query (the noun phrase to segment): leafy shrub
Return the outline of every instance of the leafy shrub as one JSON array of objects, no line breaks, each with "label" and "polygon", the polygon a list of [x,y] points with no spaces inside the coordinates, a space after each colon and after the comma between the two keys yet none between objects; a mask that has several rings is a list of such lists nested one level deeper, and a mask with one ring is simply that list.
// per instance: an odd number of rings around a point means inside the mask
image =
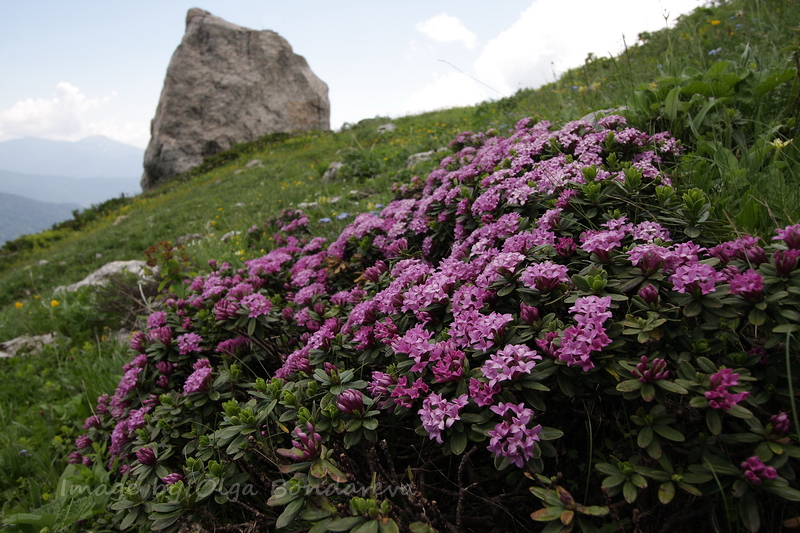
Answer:
[{"label": "leafy shrub", "polygon": [[[191,279],[182,298],[171,297],[131,339],[132,358],[115,393],[101,397],[70,460],[86,472],[105,464],[123,485],[102,524],[173,532],[182,519],[318,531],[353,531],[529,529],[545,523],[544,531],[651,530],[655,528],[707,531],[717,524],[753,531],[798,517],[795,461],[800,455],[795,397],[800,319],[800,226],[787,226],[768,244],[748,235],[725,241],[706,194],[697,188],[680,193],[665,172],[678,158],[680,146],[669,134],[647,135],[614,115],[597,123],[572,122],[554,133],[547,122],[521,121],[510,137],[463,134],[453,143],[458,150],[429,175],[419,196],[395,200],[378,214],[360,214],[332,244],[284,233],[274,250],[239,269],[212,261],[212,273]],[[283,230],[307,231],[300,214],[287,211]]]},{"label": "leafy shrub", "polygon": [[340,169],[337,178],[344,180],[351,180],[357,182],[363,182],[378,175],[381,171],[382,166],[380,161],[377,156],[370,151],[364,150],[348,150],[343,157],[343,165]]}]

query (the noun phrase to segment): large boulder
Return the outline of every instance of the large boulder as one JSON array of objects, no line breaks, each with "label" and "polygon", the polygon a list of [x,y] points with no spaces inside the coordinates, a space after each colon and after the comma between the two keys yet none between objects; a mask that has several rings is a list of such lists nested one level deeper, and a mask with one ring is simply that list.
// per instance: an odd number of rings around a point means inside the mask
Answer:
[{"label": "large boulder", "polygon": [[230,148],[233,144],[253,140],[267,134],[279,132],[325,130],[330,128],[330,108],[327,85],[314,74],[303,57],[295,54],[287,41],[276,33],[268,30],[258,31],[234,25],[201,9],[194,8],[187,13],[186,33],[171,59],[155,117],[151,124],[151,139],[145,153],[142,188],[147,190],[200,164],[203,158]]}]

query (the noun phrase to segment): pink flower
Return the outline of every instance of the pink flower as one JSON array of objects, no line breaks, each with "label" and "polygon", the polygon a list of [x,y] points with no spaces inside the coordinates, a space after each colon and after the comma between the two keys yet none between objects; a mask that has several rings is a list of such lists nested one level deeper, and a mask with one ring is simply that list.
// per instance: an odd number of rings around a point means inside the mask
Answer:
[{"label": "pink flower", "polygon": [[177,473],[172,473],[167,476],[161,478],[162,482],[168,485],[174,484],[180,482],[185,482],[185,478],[181,474]]},{"label": "pink flower", "polygon": [[520,278],[525,285],[530,288],[539,290],[541,292],[549,292],[561,283],[565,283],[569,281],[567,266],[553,263],[550,261],[544,261],[530,266],[523,271]]},{"label": "pink flower", "polygon": [[743,273],[734,275],[730,282],[730,290],[732,294],[740,296],[748,301],[755,302],[761,301],[763,298],[764,285],[762,276],[755,270],[751,269]]},{"label": "pink flower", "polygon": [[467,394],[463,394],[449,403],[440,394],[432,393],[423,401],[423,406],[418,412],[421,419],[423,428],[429,433],[429,438],[434,439],[439,443],[443,442],[441,434],[446,429],[452,426],[456,421],[460,420],[459,412],[468,403]]},{"label": "pink flower", "polygon": [[776,229],[777,237],[773,237],[772,240],[783,240],[787,247],[791,250],[795,250],[800,249],[800,224],[786,226],[784,229]]},{"label": "pink flower", "polygon": [[654,382],[660,380],[669,378],[669,371],[666,370],[666,361],[659,358],[654,358],[651,362],[646,355],[643,355],[636,367],[632,372],[633,376],[637,378],[640,382],[645,383]]},{"label": "pink flower", "polygon": [[271,301],[263,295],[259,293],[255,293],[246,296],[241,300],[241,304],[248,308],[250,312],[249,312],[248,317],[253,318],[260,316],[267,315],[271,309]]},{"label": "pink flower", "polygon": [[489,386],[492,387],[499,382],[509,380],[516,380],[530,373],[535,366],[537,360],[541,360],[541,356],[538,355],[536,351],[531,349],[524,345],[508,345],[491,356],[484,364],[481,370],[484,376],[489,379]]},{"label": "pink flower", "polygon": [[166,323],[166,313],[163,311],[158,311],[153,313],[148,317],[147,321],[147,325],[148,329],[155,329],[164,326]]},{"label": "pink flower", "polygon": [[701,263],[694,263],[678,267],[676,271],[669,279],[673,284],[673,290],[680,293],[689,293],[695,296],[704,295],[715,291],[715,284],[722,280],[722,276],[711,266]]},{"label": "pink flower", "polygon": [[728,410],[749,396],[749,392],[733,393],[727,389],[738,385],[739,374],[733,373],[731,369],[725,368],[710,376],[710,390],[705,392],[705,397],[709,402],[709,406],[716,409]]},{"label": "pink flower", "polygon": [[769,480],[776,479],[778,476],[777,472],[774,467],[765,465],[758,456],[752,456],[740,464],[744,476],[747,480],[750,483],[757,486],[761,485],[763,480]]},{"label": "pink flower", "polygon": [[203,392],[207,390],[209,385],[210,377],[213,371],[209,359],[200,359],[193,365],[194,371],[186,380],[184,387],[184,395],[186,395],[197,392]]},{"label": "pink flower", "polygon": [[491,411],[503,417],[503,421],[497,424],[493,430],[489,430],[490,444],[487,449],[496,456],[508,457],[511,463],[522,468],[528,460],[532,458],[534,453],[535,442],[539,440],[539,434],[541,430],[541,424],[529,429],[527,425],[533,416],[533,411],[524,407],[523,402],[517,405],[501,402],[494,406],[490,407]]},{"label": "pink flower", "polygon": [[201,350],[199,345],[202,339],[197,333],[187,333],[179,336],[177,340],[180,354],[187,354],[193,352],[200,352]]}]

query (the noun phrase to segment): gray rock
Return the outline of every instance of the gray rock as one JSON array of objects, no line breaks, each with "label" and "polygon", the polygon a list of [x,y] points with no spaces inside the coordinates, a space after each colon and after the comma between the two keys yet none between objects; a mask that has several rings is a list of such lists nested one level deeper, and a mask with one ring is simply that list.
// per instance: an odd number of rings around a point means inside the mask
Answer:
[{"label": "gray rock", "polygon": [[51,344],[56,340],[56,333],[46,333],[48,334],[32,336],[28,334],[0,343],[0,359],[14,357],[20,353],[38,353],[43,346]]},{"label": "gray rock", "polygon": [[330,107],[327,84],[314,75],[304,57],[294,54],[287,40],[269,30],[255,31],[232,24],[203,10],[194,8],[187,13],[185,34],[170,62],[155,117],[151,124],[151,139],[146,151],[141,187],[147,190],[200,164],[203,158],[230,148],[233,144],[249,141],[270,133],[295,131],[326,130],[330,128]]},{"label": "gray rock", "polygon": [[55,293],[62,292],[71,292],[85,286],[95,286],[105,284],[111,276],[125,272],[129,272],[138,276],[144,279],[148,278],[146,261],[137,260],[131,260],[129,261],[116,261],[108,263],[78,282],[67,286],[60,286],[55,289]]},{"label": "gray rock", "polygon": [[380,133],[396,131],[397,127],[395,124],[390,122],[391,123],[384,124],[378,127],[377,130]]},{"label": "gray rock", "polygon": [[407,168],[411,168],[422,162],[424,162],[432,160],[436,153],[448,150],[445,148],[440,148],[435,150],[413,154],[407,158],[405,166]]},{"label": "gray rock", "polygon": [[245,165],[246,169],[259,168],[263,167],[263,163],[262,160],[258,159],[254,159],[250,161]]},{"label": "gray rock", "polygon": [[326,170],[321,179],[323,183],[334,181],[337,177],[340,170],[344,164],[343,162],[332,162]]}]

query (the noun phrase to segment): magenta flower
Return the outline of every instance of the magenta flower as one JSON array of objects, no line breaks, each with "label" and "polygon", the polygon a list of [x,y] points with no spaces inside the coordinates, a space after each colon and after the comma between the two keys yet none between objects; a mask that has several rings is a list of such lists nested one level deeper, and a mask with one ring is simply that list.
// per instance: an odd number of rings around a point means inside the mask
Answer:
[{"label": "magenta flower", "polygon": [[434,365],[432,369],[433,370],[434,378],[437,383],[444,383],[457,381],[461,379],[464,371],[464,365],[465,355],[463,351],[451,348],[446,348],[441,357]]},{"label": "magenta flower", "polygon": [[710,390],[705,392],[705,397],[709,402],[709,406],[716,409],[728,410],[749,396],[749,392],[733,393],[727,389],[738,385],[739,374],[733,373],[731,369],[725,368],[710,376]]},{"label": "magenta flower", "polygon": [[530,288],[539,290],[541,292],[549,292],[561,283],[565,283],[569,281],[568,272],[568,266],[556,264],[549,261],[544,261],[530,266],[523,271],[520,278],[525,285]]},{"label": "magenta flower", "polygon": [[153,313],[148,317],[147,321],[147,325],[148,329],[155,329],[164,326],[166,323],[166,313],[163,311],[158,311]]},{"label": "magenta flower", "polygon": [[791,249],[789,250],[779,250],[774,252],[773,259],[776,269],[777,274],[780,276],[788,276],[797,268],[800,257],[800,249]]},{"label": "magenta flower", "polygon": [[145,465],[152,466],[157,463],[157,459],[154,450],[149,446],[143,446],[136,451],[136,455],[137,459],[140,463]]},{"label": "magenta flower", "polygon": [[456,421],[460,420],[459,414],[461,409],[468,404],[467,394],[463,394],[449,403],[440,394],[432,393],[423,401],[423,407],[418,411],[423,427],[429,434],[429,438],[434,439],[439,443],[443,442],[441,434],[446,429],[452,426]]},{"label": "magenta flower", "polygon": [[184,385],[184,395],[186,395],[197,392],[203,392],[207,390],[209,385],[211,375],[213,371],[210,361],[207,359],[200,359],[193,364],[194,371],[187,379]]},{"label": "magenta flower", "polygon": [[362,415],[365,410],[363,396],[361,392],[355,389],[347,389],[340,394],[336,406],[342,411],[350,415],[358,417]]},{"label": "magenta flower", "polygon": [[640,289],[637,294],[649,305],[657,305],[659,302],[659,296],[658,289],[654,286],[649,284]]},{"label": "magenta flower", "polygon": [[697,296],[708,294],[714,292],[716,283],[722,280],[722,276],[711,266],[701,263],[694,263],[678,267],[676,271],[669,279],[673,284],[673,290],[680,293],[687,293]]},{"label": "magenta flower", "polygon": [[263,295],[259,293],[255,293],[246,296],[241,300],[241,304],[248,308],[249,312],[248,317],[253,318],[260,316],[267,315],[271,309],[271,301]]},{"label": "magenta flower", "polygon": [[78,437],[74,441],[76,448],[81,449],[87,448],[91,447],[92,443],[91,438],[87,434],[83,434]]},{"label": "magenta flower", "polygon": [[800,224],[786,226],[784,229],[776,229],[777,237],[773,237],[772,240],[783,240],[787,247],[791,250],[796,250],[800,249]]},{"label": "magenta flower", "polygon": [[68,459],[68,463],[71,464],[80,464],[82,461],[83,457],[81,453],[77,451],[72,451],[74,452],[71,452]]},{"label": "magenta flower", "polygon": [[784,435],[788,434],[791,426],[787,413],[781,412],[776,415],[770,416],[770,423],[772,424],[774,433],[780,435]]},{"label": "magenta flower", "polygon": [[480,406],[486,406],[494,404],[494,396],[500,393],[503,387],[498,383],[492,386],[490,386],[488,382],[480,381],[474,378],[470,378],[469,387],[469,396]]},{"label": "magenta flower", "polygon": [[221,299],[215,304],[213,309],[216,320],[222,321],[238,317],[239,304],[227,299]]},{"label": "magenta flower", "polygon": [[96,415],[92,415],[87,417],[83,425],[83,429],[97,428],[101,428],[102,424],[99,417]]},{"label": "magenta flower", "polygon": [[763,480],[769,480],[776,479],[778,476],[776,469],[774,467],[765,465],[758,456],[752,456],[743,462],[742,462],[740,466],[747,481],[753,485],[760,486]]},{"label": "magenta flower", "polygon": [[602,231],[593,230],[587,231],[581,234],[580,239],[582,243],[581,248],[587,252],[596,254],[599,259],[604,262],[609,260],[612,251],[620,246],[622,241],[626,234],[624,230],[621,229]]},{"label": "magenta flower", "polygon": [[142,353],[144,353],[147,339],[146,335],[142,332],[137,331],[131,335],[130,344],[130,348],[135,351]]},{"label": "magenta flower", "polygon": [[308,461],[319,456],[321,449],[322,437],[314,431],[312,423],[307,421],[305,433],[298,425],[294,431],[296,439],[292,443],[292,450],[277,450],[279,454],[297,461]]},{"label": "magenta flower", "polygon": [[751,269],[743,273],[734,275],[730,282],[730,290],[732,294],[740,296],[744,299],[751,302],[757,302],[763,300],[763,295],[764,285],[762,276],[756,270]]},{"label": "magenta flower", "polygon": [[508,345],[491,356],[484,364],[481,370],[484,376],[489,379],[489,386],[492,387],[499,382],[509,380],[516,380],[530,373],[535,366],[537,360],[541,360],[541,356],[538,355],[536,351],[531,349],[525,345]]},{"label": "magenta flower", "polygon": [[185,478],[181,474],[177,473],[172,473],[167,476],[161,478],[162,482],[168,485],[171,485],[180,482],[185,482]]},{"label": "magenta flower", "polygon": [[159,342],[166,346],[170,345],[172,341],[172,331],[169,326],[164,326],[149,330],[149,337],[152,342]]},{"label": "magenta flower", "polygon": [[501,402],[494,406],[490,407],[491,411],[503,417],[503,421],[497,424],[493,430],[489,430],[490,443],[487,449],[495,455],[509,458],[511,463],[522,468],[527,461],[533,457],[535,444],[539,439],[539,434],[542,428],[538,425],[532,428],[526,427],[533,415],[533,411],[525,407],[523,402],[517,405]]},{"label": "magenta flower", "polygon": [[643,383],[648,383],[669,378],[669,371],[666,370],[666,361],[659,358],[654,358],[651,362],[646,355],[643,355],[636,367],[632,372],[633,376]]},{"label": "magenta flower", "polygon": [[408,408],[412,407],[415,400],[419,398],[424,393],[429,392],[429,386],[423,382],[422,378],[418,378],[411,386],[408,386],[408,380],[407,376],[402,376],[398,381],[391,394],[391,397],[397,405]]},{"label": "magenta flower", "polygon": [[177,340],[180,354],[187,354],[193,352],[201,352],[200,343],[202,339],[197,333],[187,333],[179,336]]}]

